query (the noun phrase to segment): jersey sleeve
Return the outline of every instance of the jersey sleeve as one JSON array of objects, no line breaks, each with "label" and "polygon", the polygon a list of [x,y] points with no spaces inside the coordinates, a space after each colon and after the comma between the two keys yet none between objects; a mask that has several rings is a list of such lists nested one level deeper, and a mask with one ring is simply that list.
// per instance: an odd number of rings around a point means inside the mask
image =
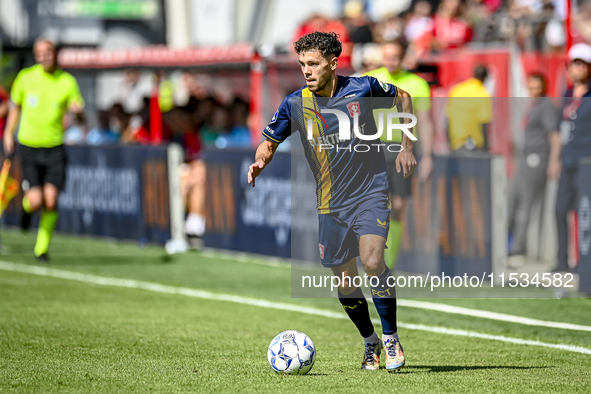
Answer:
[{"label": "jersey sleeve", "polygon": [[83,98],[81,94],[79,86],[75,78],[72,75],[71,80],[70,92],[68,98],[68,102],[67,104],[69,108],[72,104],[76,104],[81,108],[85,107],[85,103]]},{"label": "jersey sleeve", "polygon": [[24,82],[23,81],[22,70],[17,76],[14,82],[11,90],[10,97],[11,101],[18,106],[21,106],[24,98],[24,90],[23,86]]},{"label": "jersey sleeve", "polygon": [[398,89],[395,85],[388,83],[380,81],[374,77],[369,76],[367,77],[371,92],[371,97],[389,97],[396,98],[398,95]]},{"label": "jersey sleeve", "polygon": [[264,137],[276,143],[280,143],[286,140],[291,134],[291,107],[289,98],[285,98],[281,104],[268,125],[265,128],[262,133]]}]

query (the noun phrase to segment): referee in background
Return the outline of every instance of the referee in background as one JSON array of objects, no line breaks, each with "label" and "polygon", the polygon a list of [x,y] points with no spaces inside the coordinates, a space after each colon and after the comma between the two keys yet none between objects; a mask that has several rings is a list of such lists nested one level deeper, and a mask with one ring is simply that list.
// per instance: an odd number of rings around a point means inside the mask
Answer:
[{"label": "referee in background", "polygon": [[55,43],[45,39],[40,39],[34,43],[33,51],[37,64],[20,72],[13,85],[11,93],[11,105],[3,138],[5,154],[10,156],[15,150],[14,134],[20,119],[20,126],[18,130],[19,151],[23,170],[23,188],[26,192],[22,202],[24,211],[21,225],[25,229],[29,227],[31,214],[41,207],[42,211],[34,253],[39,262],[48,262],[48,248],[58,218],[57,203],[60,190],[64,187],[66,158],[63,143],[64,130],[62,122],[67,111],[72,111],[82,120],[84,103],[77,82],[73,76],[57,67]]}]

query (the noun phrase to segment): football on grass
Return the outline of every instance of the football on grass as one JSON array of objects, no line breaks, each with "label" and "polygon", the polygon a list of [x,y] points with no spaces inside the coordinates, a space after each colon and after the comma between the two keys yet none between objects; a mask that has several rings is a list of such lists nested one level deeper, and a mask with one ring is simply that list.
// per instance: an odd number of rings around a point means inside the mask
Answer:
[{"label": "football on grass", "polygon": [[293,330],[289,330],[276,335],[271,342],[268,348],[268,359],[271,366],[276,373],[295,374],[305,374],[309,372],[313,366],[316,356],[316,350],[312,341],[307,335],[302,332]]}]

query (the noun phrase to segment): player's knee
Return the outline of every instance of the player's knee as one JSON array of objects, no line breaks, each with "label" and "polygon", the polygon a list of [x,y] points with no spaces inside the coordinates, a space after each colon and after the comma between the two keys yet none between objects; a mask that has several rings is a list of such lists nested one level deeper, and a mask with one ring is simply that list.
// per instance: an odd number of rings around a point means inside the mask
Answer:
[{"label": "player's knee", "polygon": [[30,207],[33,211],[38,209],[42,206],[43,200],[41,192],[29,191],[26,195],[26,200],[27,198]]},{"label": "player's knee", "polygon": [[376,254],[377,255],[371,255],[367,257],[363,263],[364,267],[365,270],[368,275],[374,275],[378,274],[383,271],[383,265],[384,267],[383,259],[384,258],[382,258]]}]

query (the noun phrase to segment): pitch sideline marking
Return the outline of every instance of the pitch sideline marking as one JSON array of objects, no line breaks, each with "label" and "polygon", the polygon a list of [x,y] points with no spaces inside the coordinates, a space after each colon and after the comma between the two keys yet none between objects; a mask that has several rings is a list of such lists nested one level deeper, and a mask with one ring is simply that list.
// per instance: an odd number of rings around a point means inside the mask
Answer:
[{"label": "pitch sideline marking", "polygon": [[591,331],[591,326],[541,320],[513,315],[475,309],[454,306],[447,304],[402,299],[397,301],[399,306],[426,309],[440,312],[478,317],[482,318],[533,326],[537,326],[562,329],[584,331]]},{"label": "pitch sideline marking", "polygon": [[[265,300],[224,294],[213,293],[206,291],[172,286],[149,282],[127,279],[113,278],[43,267],[0,261],[0,269],[10,271],[71,280],[105,286],[111,286],[146,290],[161,293],[182,295],[197,298],[229,302],[272,309],[284,310],[306,314],[346,320],[348,318],[345,314],[330,311],[284,303],[273,302]],[[548,343],[531,340],[479,333],[470,331],[405,323],[398,323],[399,327],[415,330],[425,331],[447,335],[461,336],[499,341],[522,345],[536,346],[556,349],[585,354],[591,354],[591,349],[579,346]]]},{"label": "pitch sideline marking", "polygon": [[[457,314],[513,323],[534,326],[581,331],[587,331],[591,332],[591,326],[543,320],[483,310],[455,306],[443,303],[429,302],[413,300],[399,299],[398,306],[431,310],[443,313]],[[213,251],[208,251],[201,254],[205,257],[210,258],[220,258],[236,262],[236,261],[274,267],[290,268],[289,263],[282,262],[281,259],[271,259],[270,261],[260,262],[253,258],[247,253],[232,253]],[[370,297],[367,302],[372,302]]]}]

